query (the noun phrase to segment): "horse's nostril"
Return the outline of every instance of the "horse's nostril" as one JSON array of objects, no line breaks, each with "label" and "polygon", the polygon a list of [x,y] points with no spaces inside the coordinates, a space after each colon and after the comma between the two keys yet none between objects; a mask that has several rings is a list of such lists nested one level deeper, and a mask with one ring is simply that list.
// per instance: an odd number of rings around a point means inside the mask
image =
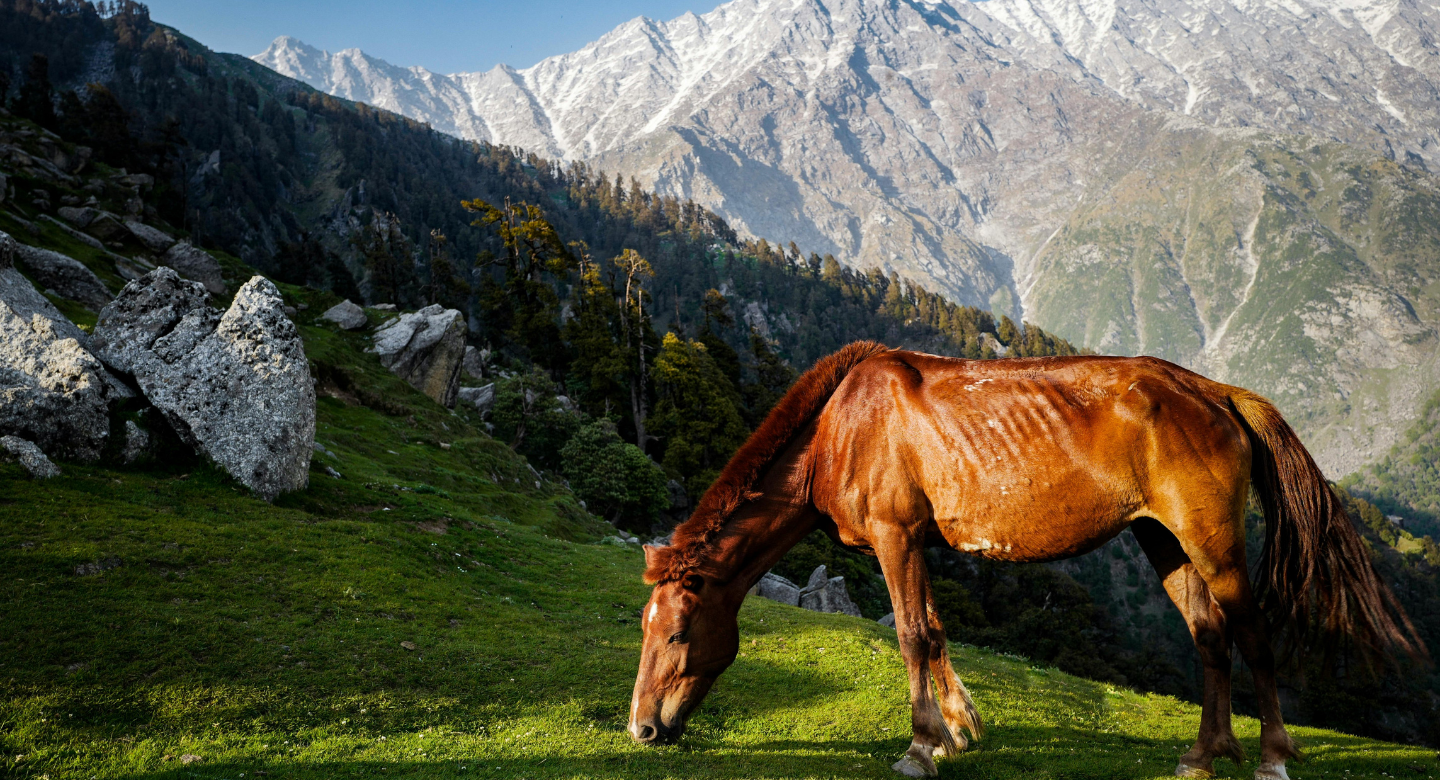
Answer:
[{"label": "horse's nostril", "polygon": [[655,738],[656,732],[655,728],[648,725],[640,727],[638,734],[640,741],[649,742]]}]

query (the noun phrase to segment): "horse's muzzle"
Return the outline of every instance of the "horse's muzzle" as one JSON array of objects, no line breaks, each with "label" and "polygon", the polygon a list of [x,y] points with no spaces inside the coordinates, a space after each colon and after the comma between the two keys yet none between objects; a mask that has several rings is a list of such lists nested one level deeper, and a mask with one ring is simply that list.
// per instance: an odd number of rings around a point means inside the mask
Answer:
[{"label": "horse's muzzle", "polygon": [[666,727],[657,721],[644,722],[632,722],[629,726],[628,731],[631,737],[635,742],[645,745],[654,746],[671,744],[679,740],[684,727],[672,729]]}]

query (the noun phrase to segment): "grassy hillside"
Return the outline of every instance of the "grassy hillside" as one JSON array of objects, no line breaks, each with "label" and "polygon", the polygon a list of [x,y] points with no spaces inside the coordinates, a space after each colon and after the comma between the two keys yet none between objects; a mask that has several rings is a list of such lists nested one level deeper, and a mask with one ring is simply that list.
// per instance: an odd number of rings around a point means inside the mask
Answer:
[{"label": "grassy hillside", "polygon": [[[646,598],[639,551],[596,543],[607,527],[579,511],[563,486],[541,480],[505,447],[391,377],[361,350],[365,337],[309,326],[302,328],[320,384],[317,440],[335,455],[316,454],[311,487],[270,507],[206,465],[173,459],[135,468],[65,465],[66,477],[44,483],[27,480],[17,465],[0,468],[0,777],[348,777],[352,776],[561,777],[884,777],[909,738],[907,695],[893,632],[870,621],[811,613],[752,598],[741,613],[742,655],[694,719],[683,745],[656,751],[632,746],[624,732],[640,636],[637,613]],[[954,655],[992,728],[976,750],[942,766],[945,777],[1153,777],[1166,775],[1193,737],[1199,710],[1173,699],[1106,687],[973,647],[956,647]],[[1298,777],[1434,776],[1435,753],[1309,729],[1296,729],[1313,759]],[[324,297],[290,288],[290,301],[316,312]],[[1240,718],[1241,741],[1257,752],[1258,724]],[[1248,777],[1253,768],[1221,765],[1227,776]]]}]

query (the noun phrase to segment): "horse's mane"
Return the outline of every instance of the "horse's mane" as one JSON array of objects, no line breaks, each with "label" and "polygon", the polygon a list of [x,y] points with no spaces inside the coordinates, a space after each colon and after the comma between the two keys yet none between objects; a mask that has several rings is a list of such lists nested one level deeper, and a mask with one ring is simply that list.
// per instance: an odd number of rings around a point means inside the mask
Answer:
[{"label": "horse's mane", "polygon": [[857,341],[820,360],[799,378],[757,429],[733,456],[719,477],[704,494],[692,516],[675,529],[670,546],[652,550],[651,562],[644,576],[646,582],[651,584],[685,577],[702,562],[710,545],[737,509],[752,496],[753,488],[770,464],[801,430],[812,421],[851,370],[865,359],[890,349],[876,342]]}]

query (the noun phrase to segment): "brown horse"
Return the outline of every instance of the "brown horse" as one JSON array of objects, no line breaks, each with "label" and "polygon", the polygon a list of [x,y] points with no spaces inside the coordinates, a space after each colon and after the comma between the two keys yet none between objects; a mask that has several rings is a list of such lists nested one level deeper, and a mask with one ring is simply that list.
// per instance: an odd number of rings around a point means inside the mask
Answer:
[{"label": "brown horse", "polygon": [[[644,636],[629,729],[633,738],[648,745],[678,740],[688,717],[738,652],[737,614],[747,592],[796,542],[818,527],[846,546],[877,555],[889,590],[912,699],[913,744],[893,768],[909,776],[936,775],[933,757],[958,753],[983,730],[980,716],[949,660],[923,557],[924,547],[939,544],[1002,561],[1041,562],[1083,554],[1130,527],[1191,630],[1205,669],[1200,735],[1177,767],[1177,776],[1209,777],[1215,757],[1244,760],[1230,723],[1231,643],[1252,669],[1262,724],[1259,780],[1285,779],[1285,759],[1299,755],[1282,722],[1267,623],[1304,631],[1314,611],[1330,633],[1349,635],[1365,646],[1424,652],[1408,619],[1373,570],[1365,546],[1314,462],[1273,405],[1254,394],[1152,358],[1075,357],[973,361],[892,350],[862,341],[822,360],[801,378],[737,454],[666,547],[646,547],[646,581],[656,585],[642,617]],[[1252,482],[1263,505],[1267,535],[1255,590],[1247,576],[1243,515]]]}]

